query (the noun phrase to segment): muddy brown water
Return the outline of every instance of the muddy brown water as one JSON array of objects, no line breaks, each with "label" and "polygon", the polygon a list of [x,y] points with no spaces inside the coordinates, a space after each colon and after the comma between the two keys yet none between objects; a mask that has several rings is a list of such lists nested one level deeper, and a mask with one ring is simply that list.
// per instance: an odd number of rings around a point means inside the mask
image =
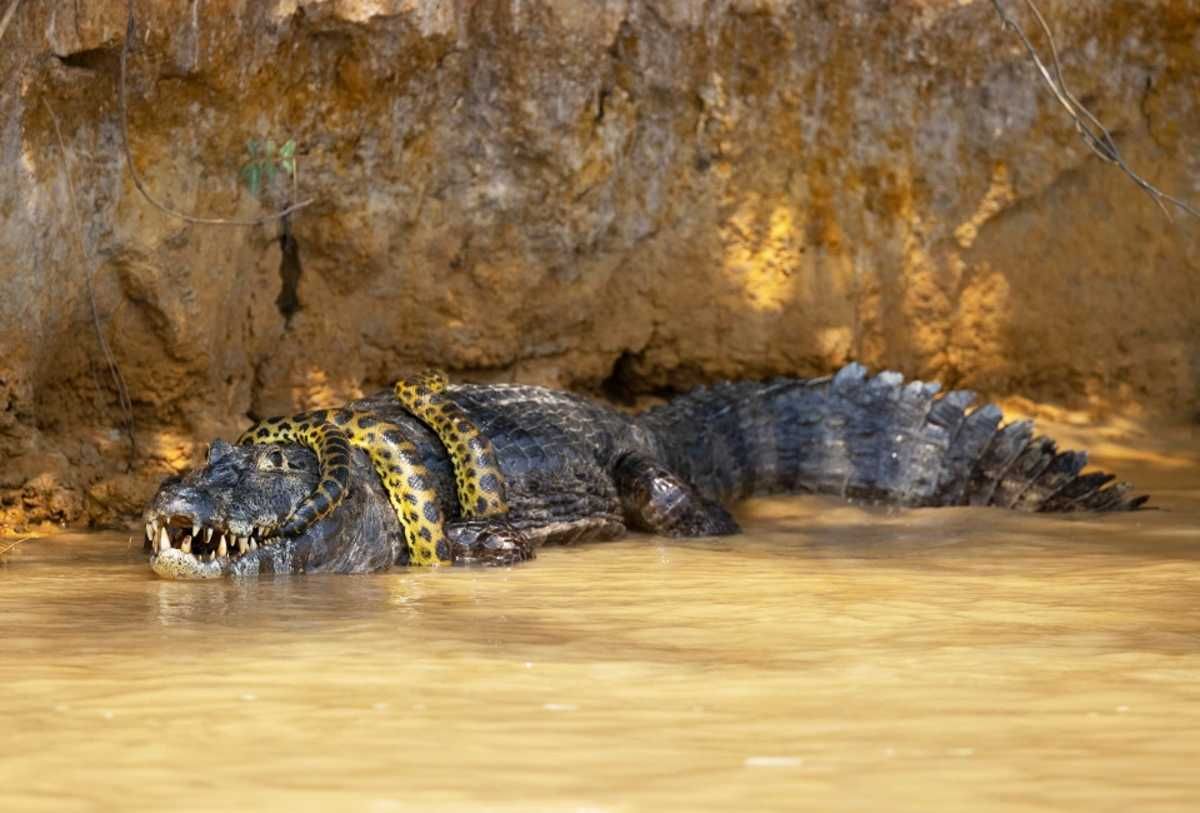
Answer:
[{"label": "muddy brown water", "polygon": [[126,533],[68,534],[24,543],[0,563],[0,809],[580,810],[1200,810],[1200,443],[1189,436],[1176,448],[1138,456],[1109,444],[1104,462],[1137,479],[1164,510],[1108,517],[1045,517],[967,508],[893,512],[811,497],[754,500],[739,511],[747,534],[723,541],[670,541],[646,537],[544,552],[535,563],[505,571],[394,572],[360,577],[291,577],[232,583],[173,583],[154,579]]}]

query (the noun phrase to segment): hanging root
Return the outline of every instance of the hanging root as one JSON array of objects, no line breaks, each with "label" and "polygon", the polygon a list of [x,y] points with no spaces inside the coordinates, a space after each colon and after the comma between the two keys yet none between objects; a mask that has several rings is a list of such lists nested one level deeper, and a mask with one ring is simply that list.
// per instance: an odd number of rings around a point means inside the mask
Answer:
[{"label": "hanging root", "polygon": [[1163,192],[1132,169],[1123,158],[1110,132],[1071,92],[1066,85],[1056,42],[1046,20],[1034,0],[1024,0],[1036,20],[1047,41],[1050,53],[1052,69],[1043,61],[1026,32],[1004,8],[1000,0],[991,0],[1004,25],[1018,36],[1038,71],[1058,102],[1070,115],[1081,138],[1091,151],[1103,160],[1116,166],[1153,199],[1170,221],[1171,217],[1167,202],[1194,216],[1200,217],[1200,210],[1183,200]]}]

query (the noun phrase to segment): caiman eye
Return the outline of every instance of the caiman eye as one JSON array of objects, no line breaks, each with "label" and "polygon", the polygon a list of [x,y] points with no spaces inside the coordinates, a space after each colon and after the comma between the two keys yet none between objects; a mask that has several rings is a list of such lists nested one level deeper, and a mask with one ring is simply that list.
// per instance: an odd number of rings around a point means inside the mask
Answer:
[{"label": "caiman eye", "polygon": [[287,462],[281,450],[273,450],[259,459],[257,467],[261,470],[279,470],[287,468]]}]

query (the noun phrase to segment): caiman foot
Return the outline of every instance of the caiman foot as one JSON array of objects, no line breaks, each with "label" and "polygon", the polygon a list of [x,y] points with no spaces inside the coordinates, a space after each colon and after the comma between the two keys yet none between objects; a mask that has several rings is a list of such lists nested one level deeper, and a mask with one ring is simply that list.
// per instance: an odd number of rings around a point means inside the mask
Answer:
[{"label": "caiman foot", "polygon": [[614,474],[626,521],[632,527],[660,535],[674,537],[695,537],[728,535],[738,533],[740,529],[733,517],[720,505],[701,496],[683,479],[658,463],[635,454],[629,454],[618,460]]},{"label": "caiman foot", "polygon": [[492,521],[465,521],[446,525],[446,532],[451,548],[451,557],[455,565],[510,566],[535,558],[535,552],[533,546],[522,532],[506,523]]}]

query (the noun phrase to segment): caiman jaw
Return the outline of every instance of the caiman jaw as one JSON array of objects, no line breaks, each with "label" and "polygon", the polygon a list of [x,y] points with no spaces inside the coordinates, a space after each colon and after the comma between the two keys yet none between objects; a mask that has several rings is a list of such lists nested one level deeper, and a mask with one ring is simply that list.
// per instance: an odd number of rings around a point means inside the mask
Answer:
[{"label": "caiman jaw", "polygon": [[241,528],[222,528],[202,523],[194,517],[175,515],[168,517],[156,515],[148,518],[145,528],[145,537],[151,548],[151,567],[159,576],[172,579],[199,579],[218,578],[228,571],[231,565],[245,557],[255,556],[260,549],[283,542],[268,525],[248,526]]}]

